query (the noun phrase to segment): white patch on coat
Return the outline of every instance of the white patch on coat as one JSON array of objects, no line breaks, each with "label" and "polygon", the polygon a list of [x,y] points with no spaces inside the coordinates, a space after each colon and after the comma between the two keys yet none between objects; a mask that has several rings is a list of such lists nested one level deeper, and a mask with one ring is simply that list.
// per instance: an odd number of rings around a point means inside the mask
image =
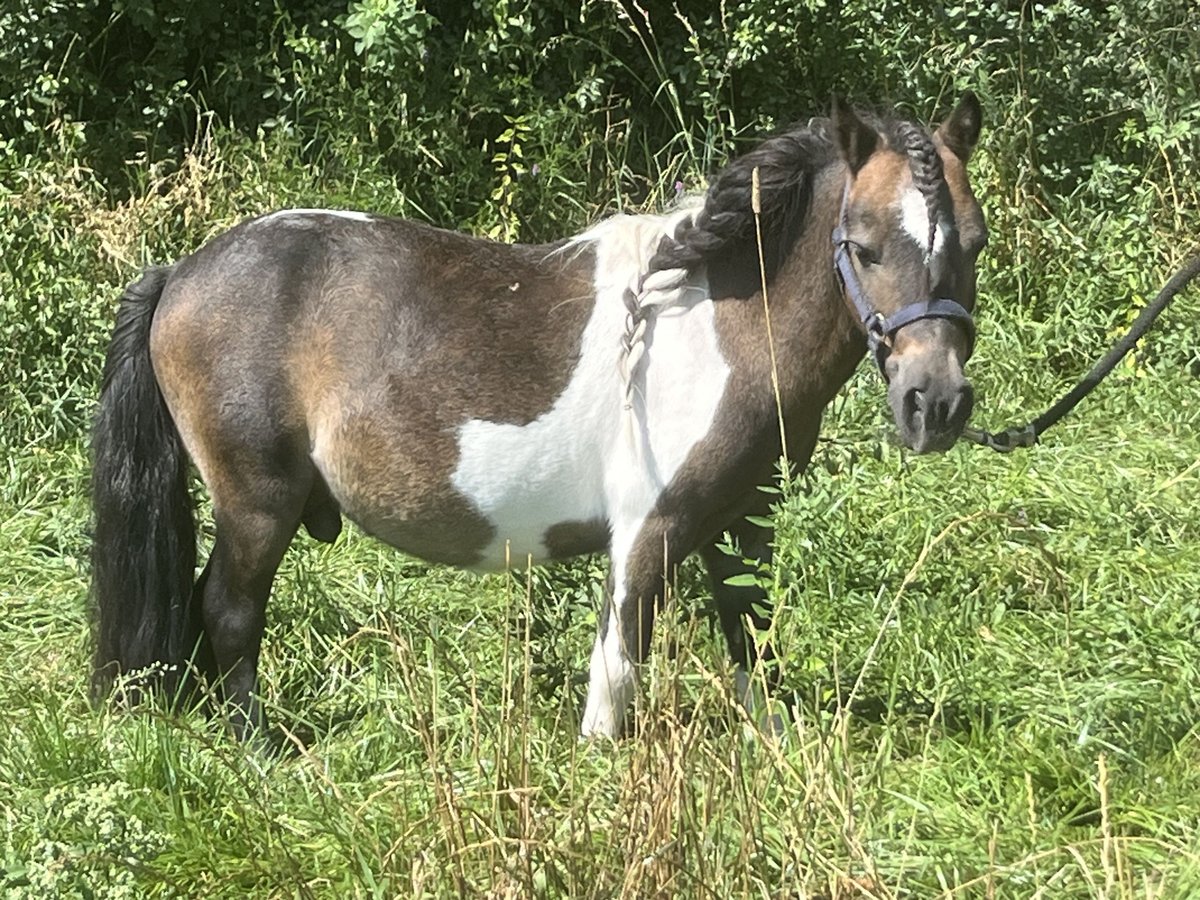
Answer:
[{"label": "white patch on coat", "polygon": [[496,529],[492,542],[483,550],[477,569],[502,570],[508,561],[522,567],[530,556],[536,562],[549,556],[542,540],[548,528],[558,523],[604,520],[606,509],[603,476],[605,453],[604,438],[619,415],[619,379],[614,365],[615,351],[607,355],[598,351],[620,326],[622,309],[598,302],[583,332],[583,354],[567,386],[549,411],[525,425],[498,423],[477,419],[464,423],[458,430],[459,460],[451,478],[454,485]]},{"label": "white patch on coat", "polygon": [[597,301],[583,333],[581,358],[564,391],[548,411],[524,426],[471,419],[458,429],[459,459],[451,482],[496,529],[495,536],[483,553],[478,569],[502,569],[508,559],[517,564],[547,559],[544,532],[559,522],[605,520],[615,529],[632,519],[640,523],[690,451],[710,428],[729,371],[717,347],[712,301],[702,292],[703,301],[671,308],[656,319],[644,382],[647,405],[644,425],[651,452],[645,459],[628,447],[618,357],[625,316],[624,289],[636,279],[670,219],[617,216],[580,237],[595,242]]},{"label": "white patch on coat", "polygon": [[566,388],[548,411],[526,426],[471,420],[458,431],[459,460],[451,482],[495,528],[495,538],[484,551],[478,568],[493,569],[548,557],[543,541],[547,529],[560,522],[602,520],[609,524],[615,589],[608,634],[594,647],[588,701],[581,728],[584,734],[618,735],[636,683],[634,665],[619,633],[620,609],[627,599],[626,565],[642,526],[692,450],[712,427],[730,372],[719,347],[713,303],[702,278],[687,284],[679,302],[656,313],[647,340],[647,354],[635,380],[632,409],[627,409],[618,363],[626,316],[624,293],[635,285],[663,234],[692,211],[686,210],[667,217],[613,217],[571,242],[591,242],[596,254],[594,309],[583,333],[581,359]]},{"label": "white patch on coat", "polygon": [[374,217],[369,214],[357,211],[307,208],[297,208],[280,210],[260,217],[256,222],[260,224],[290,217],[329,216],[367,223],[373,221]]},{"label": "white patch on coat", "polygon": [[[681,288],[677,303],[657,309],[646,338],[646,354],[633,379],[630,409],[622,408],[605,475],[614,587],[610,619],[605,636],[597,639],[592,656],[588,696],[581,724],[582,735],[619,736],[636,684],[636,673],[628,647],[623,642],[619,624],[624,617],[623,606],[640,598],[628,595],[627,564],[645,524],[665,488],[671,483],[693,448],[711,430],[731,369],[719,349],[713,302],[703,279],[695,278]],[[619,298],[627,287],[635,287],[641,273],[627,274],[617,266],[618,252],[614,247],[613,258],[602,252],[597,257],[597,292]],[[641,248],[642,259],[647,261],[659,241],[656,236]],[[691,211],[686,210],[664,223],[671,229]]]},{"label": "white patch on coat", "polygon": [[928,248],[929,234],[929,216],[925,198],[918,188],[910,186],[902,194],[899,203],[902,228],[929,257],[937,256],[945,246],[949,224],[944,216],[940,218],[935,232],[932,252]]}]

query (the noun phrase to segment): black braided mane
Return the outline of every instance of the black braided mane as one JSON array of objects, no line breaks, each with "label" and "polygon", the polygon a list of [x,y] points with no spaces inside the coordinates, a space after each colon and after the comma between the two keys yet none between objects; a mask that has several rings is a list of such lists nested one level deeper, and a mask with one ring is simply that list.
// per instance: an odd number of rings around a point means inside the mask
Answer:
[{"label": "black braided mane", "polygon": [[745,287],[756,287],[760,281],[752,200],[753,169],[759,168],[763,231],[763,253],[768,281],[772,280],[795,241],[808,214],[815,174],[838,157],[828,120],[819,119],[772,138],[730,163],[709,187],[702,208],[693,218],[679,226],[674,237],[665,235],[648,265],[647,273],[670,268],[692,269],[706,263],[714,298],[747,293]]},{"label": "black braided mane", "polygon": [[[691,269],[706,264],[713,298],[753,294],[760,282],[752,198],[753,169],[759,168],[763,251],[767,281],[771,282],[794,245],[809,214],[816,174],[839,158],[831,121],[820,117],[770,139],[732,162],[718,175],[705,196],[704,205],[694,218],[681,224],[674,236],[664,236],[647,267],[647,273],[674,268]],[[859,113],[859,118],[879,134],[885,146],[907,156],[915,183],[926,200],[930,223],[929,245],[932,249],[944,178],[942,164],[928,130],[915,123]]]}]

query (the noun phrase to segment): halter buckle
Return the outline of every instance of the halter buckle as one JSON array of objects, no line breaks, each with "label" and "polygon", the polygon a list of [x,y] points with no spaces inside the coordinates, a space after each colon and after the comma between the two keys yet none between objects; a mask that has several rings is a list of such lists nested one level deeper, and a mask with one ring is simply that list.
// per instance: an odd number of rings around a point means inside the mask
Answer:
[{"label": "halter buckle", "polygon": [[872,311],[864,320],[863,322],[869,337],[877,343],[890,343],[889,325],[888,320],[883,314],[877,311]]}]

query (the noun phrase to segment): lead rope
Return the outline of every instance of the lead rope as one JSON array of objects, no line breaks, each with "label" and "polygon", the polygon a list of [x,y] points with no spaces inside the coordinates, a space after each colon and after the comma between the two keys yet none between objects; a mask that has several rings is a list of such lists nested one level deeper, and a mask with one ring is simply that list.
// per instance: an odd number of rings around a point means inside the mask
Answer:
[{"label": "lead rope", "polygon": [[1175,296],[1200,274],[1200,255],[1192,258],[1177,271],[1162,289],[1153,302],[1143,309],[1125,336],[1110,349],[1074,387],[1037,418],[1022,427],[1011,427],[995,434],[969,427],[963,429],[961,437],[1000,452],[1010,452],[1017,448],[1034,446],[1042,434],[1072,410],[1100,383],[1133,348]]}]

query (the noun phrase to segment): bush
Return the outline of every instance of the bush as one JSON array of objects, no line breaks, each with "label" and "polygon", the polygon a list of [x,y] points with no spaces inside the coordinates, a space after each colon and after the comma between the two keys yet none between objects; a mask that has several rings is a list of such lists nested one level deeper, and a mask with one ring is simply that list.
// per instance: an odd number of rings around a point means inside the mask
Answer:
[{"label": "bush", "polygon": [[[175,259],[221,225],[276,204],[365,206],[512,240],[544,240],[576,230],[608,210],[665,203],[679,180],[693,188],[743,142],[789,120],[825,110],[833,92],[879,105],[899,103],[930,119],[968,86],[984,97],[988,128],[974,171],[994,238],[983,260],[983,295],[1009,298],[1042,330],[1022,349],[1066,379],[1079,372],[1151,296],[1197,232],[1194,172],[1200,160],[1200,77],[1188,61],[1200,54],[1200,13],[1169,0],[1092,5],[1075,2],[962,4],[927,13],[904,3],[699,3],[680,13],[673,4],[482,2],[471,5],[394,0],[278,7],[257,1],[222,17],[175,3],[112,7],[89,0],[56,0],[48,6],[0,12],[0,28],[13,43],[0,68],[0,164],[1,344],[11,402],[37,412],[38,427],[63,436],[87,419],[77,396],[90,396],[115,290],[147,262]],[[1186,315],[1170,313],[1141,359],[1169,366],[1198,365]],[[163,187],[193,177],[209,164],[195,198]],[[1007,311],[984,305],[985,338],[990,317],[1002,328]]]}]

